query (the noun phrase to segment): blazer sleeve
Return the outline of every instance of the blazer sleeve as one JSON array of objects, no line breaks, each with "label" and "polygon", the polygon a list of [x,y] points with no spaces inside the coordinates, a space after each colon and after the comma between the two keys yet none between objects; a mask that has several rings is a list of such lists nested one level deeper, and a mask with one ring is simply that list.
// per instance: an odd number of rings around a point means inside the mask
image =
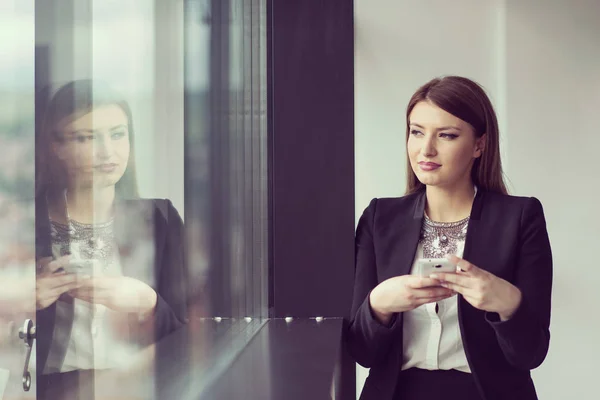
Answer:
[{"label": "blazer sleeve", "polygon": [[187,321],[187,274],[184,257],[184,228],[182,219],[170,200],[155,200],[158,229],[166,230],[164,243],[162,250],[156,256],[157,283],[155,289],[157,293],[157,303],[152,317],[142,321],[143,325],[153,325],[153,337],[143,340],[144,344],[149,344],[160,339],[184,325]]},{"label": "blazer sleeve", "polygon": [[510,320],[501,322],[497,313],[486,313],[486,318],[495,331],[498,342],[506,358],[513,366],[525,370],[530,370],[540,366],[547,354],[549,348],[550,334],[551,295],[553,272],[551,248],[542,206],[538,199],[530,197],[523,208],[520,225],[520,241],[515,280],[515,284],[520,290],[522,294],[522,302]]},{"label": "blazer sleeve", "polygon": [[374,226],[374,218],[378,199],[373,199],[360,218],[357,228],[355,239],[355,278],[351,316],[346,334],[348,349],[350,353],[358,363],[367,368],[377,364],[384,359],[392,341],[397,318],[395,314],[387,327],[381,323],[375,317],[371,308],[369,299],[370,293],[378,284],[373,232]]}]

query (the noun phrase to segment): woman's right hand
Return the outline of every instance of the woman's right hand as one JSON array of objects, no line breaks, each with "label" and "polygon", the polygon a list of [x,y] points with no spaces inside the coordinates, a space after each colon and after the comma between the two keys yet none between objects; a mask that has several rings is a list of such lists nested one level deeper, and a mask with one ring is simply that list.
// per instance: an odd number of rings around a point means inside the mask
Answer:
[{"label": "woman's right hand", "polygon": [[439,286],[441,282],[436,279],[411,275],[403,275],[390,278],[382,282],[371,291],[370,296],[370,302],[371,308],[381,324],[388,325],[393,314],[412,310],[424,304],[440,301],[456,294],[454,291]]},{"label": "woman's right hand", "polygon": [[80,283],[76,274],[69,274],[63,271],[57,272],[60,268],[66,267],[69,263],[69,255],[58,258],[54,260],[50,257],[45,258],[38,260],[38,273],[36,279],[36,307],[38,310],[46,308],[58,300],[62,294],[79,287]]}]

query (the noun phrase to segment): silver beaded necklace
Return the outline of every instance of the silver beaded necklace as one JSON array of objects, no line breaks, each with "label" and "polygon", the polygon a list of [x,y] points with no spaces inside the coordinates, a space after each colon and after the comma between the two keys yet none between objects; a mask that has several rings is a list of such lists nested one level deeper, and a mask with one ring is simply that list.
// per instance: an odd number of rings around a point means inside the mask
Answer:
[{"label": "silver beaded necklace", "polygon": [[[423,258],[442,258],[447,254],[456,254],[458,242],[465,240],[470,216],[455,222],[440,222],[432,221],[425,212],[419,241],[423,246]],[[474,198],[477,193],[477,186],[475,186],[475,193]]]},{"label": "silver beaded necklace", "polygon": [[65,189],[64,196],[67,224],[64,224],[52,221],[53,230],[52,235],[56,242],[60,244],[60,252],[62,256],[71,253],[71,247],[75,247],[82,259],[87,259],[98,260],[102,266],[102,270],[106,271],[113,260],[116,248],[114,237],[114,216],[107,222],[95,224],[84,224],[71,219],[68,208],[67,194]]},{"label": "silver beaded necklace", "polygon": [[423,258],[442,258],[447,254],[455,254],[457,250],[457,242],[465,240],[467,228],[470,217],[455,222],[445,223],[432,221],[425,213],[425,217],[421,232],[420,241],[423,245]]},{"label": "silver beaded necklace", "polygon": [[[55,221],[51,221],[51,234],[55,243],[59,245],[60,251],[60,255],[66,255],[75,250],[80,258],[88,260],[95,260],[99,261],[103,272],[107,272],[108,268],[114,263],[114,256],[117,248],[114,236],[114,216],[108,222],[96,224],[86,224],[71,220],[68,208],[67,193],[65,189],[64,193],[65,211],[67,224],[63,224]],[[89,327],[92,337],[97,337],[106,309],[102,306],[92,303],[90,313],[91,318]]]}]

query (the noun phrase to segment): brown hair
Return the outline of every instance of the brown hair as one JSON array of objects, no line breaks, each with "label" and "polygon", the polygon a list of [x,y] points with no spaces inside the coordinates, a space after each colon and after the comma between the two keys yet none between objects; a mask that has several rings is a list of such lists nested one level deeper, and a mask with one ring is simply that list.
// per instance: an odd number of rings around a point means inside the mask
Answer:
[{"label": "brown hair", "polygon": [[[446,76],[431,80],[417,90],[409,101],[406,114],[406,141],[408,142],[410,133],[409,116],[416,104],[422,101],[428,101],[447,112],[468,123],[473,127],[476,138],[480,138],[483,134],[487,134],[485,147],[481,156],[474,161],[471,173],[474,184],[485,190],[508,194],[503,178],[499,145],[499,130],[496,115],[490,100],[481,85],[469,79],[458,76]],[[406,194],[412,194],[424,189],[425,185],[418,180],[407,156],[407,181]]]},{"label": "brown hair", "polygon": [[100,84],[89,79],[84,79],[70,82],[61,87],[46,103],[51,87],[49,86],[36,95],[36,196],[42,195],[50,190],[61,190],[66,188],[66,180],[67,174],[62,164],[52,150],[52,143],[58,139],[58,134],[55,130],[59,123],[66,120],[72,121],[90,112],[95,108],[107,105],[118,105],[127,116],[131,154],[124,174],[115,186],[115,195],[120,198],[138,198],[138,192],[134,151],[134,134],[131,109],[126,101],[104,84]]}]

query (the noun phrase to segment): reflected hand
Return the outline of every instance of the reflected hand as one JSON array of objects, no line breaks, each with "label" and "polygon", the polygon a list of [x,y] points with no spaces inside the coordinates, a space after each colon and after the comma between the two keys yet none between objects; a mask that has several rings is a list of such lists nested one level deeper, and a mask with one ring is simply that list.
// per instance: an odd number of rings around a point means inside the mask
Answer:
[{"label": "reflected hand", "polygon": [[370,294],[370,300],[371,308],[382,323],[388,323],[393,313],[409,311],[427,303],[436,302],[452,296],[456,293],[450,289],[440,287],[440,283],[438,280],[426,277],[421,277],[413,275],[404,275],[394,277],[380,283]]},{"label": "reflected hand", "polygon": [[92,303],[103,305],[115,311],[130,313],[148,313],[153,311],[157,302],[157,293],[148,285],[141,281],[129,277],[119,276],[100,276],[83,280],[81,286],[76,289],[69,292],[72,297]]},{"label": "reflected hand", "polygon": [[479,310],[498,313],[502,321],[510,319],[519,306],[522,298],[522,293],[518,288],[509,282],[473,265],[467,261],[454,255],[448,255],[447,258],[461,269],[461,272],[455,273],[437,273],[430,275],[442,281],[441,286],[451,289],[463,295],[466,301]]},{"label": "reflected hand", "polygon": [[70,256],[66,255],[53,260],[49,257],[38,260],[38,274],[36,280],[36,307],[38,310],[46,308],[58,300],[62,294],[74,289],[80,285],[80,280],[76,275],[63,272],[56,272],[61,268],[66,267],[69,263]]}]

